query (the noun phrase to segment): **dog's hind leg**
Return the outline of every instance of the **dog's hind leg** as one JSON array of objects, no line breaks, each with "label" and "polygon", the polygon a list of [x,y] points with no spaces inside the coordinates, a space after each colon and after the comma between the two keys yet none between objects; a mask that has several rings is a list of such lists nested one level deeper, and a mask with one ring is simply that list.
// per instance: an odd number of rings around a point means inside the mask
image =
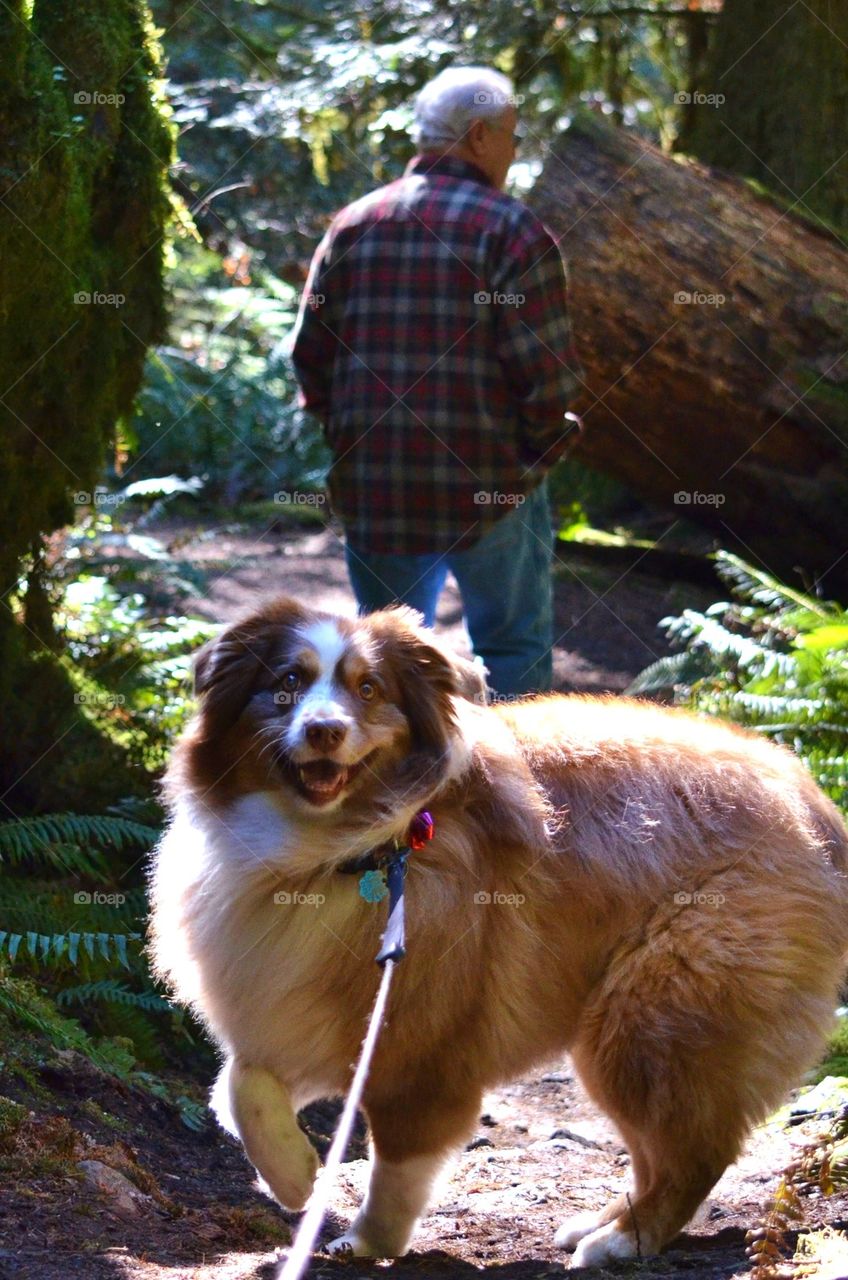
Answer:
[{"label": "dog's hind leg", "polygon": [[224,1067],[213,1091],[212,1104],[223,1126],[240,1139],[248,1157],[271,1193],[285,1208],[295,1211],[302,1209],[311,1192],[320,1161],[317,1153],[298,1124],[289,1092],[282,1082],[268,1070],[230,1059]]},{"label": "dog's hind leg", "polygon": [[[557,1241],[564,1247],[576,1246],[573,1264],[585,1266],[656,1253],[683,1228],[726,1168],[737,1158],[752,1124],[762,1118],[815,1051],[820,999],[807,996],[779,972],[779,959],[768,956],[769,942],[763,937],[754,956],[764,958],[760,972],[748,952],[741,958],[721,920],[712,920],[713,937],[690,939],[681,928],[656,933],[613,965],[581,1021],[573,1051],[575,1065],[592,1098],[618,1124],[634,1158],[635,1190],[625,1203],[608,1207],[595,1223],[566,1224]],[[810,1021],[795,1046],[787,1035],[752,1035],[751,1026],[780,1026],[780,1008],[792,997],[800,1025]]]},{"label": "dog's hind leg", "polygon": [[457,1152],[473,1133],[480,1111],[482,1093],[451,1100],[424,1094],[423,1088],[380,1104],[369,1103],[366,1107],[372,1133],[372,1157],[368,1192],[360,1211],[347,1231],[327,1247],[331,1253],[370,1257],[397,1257],[405,1253],[418,1221],[426,1208],[438,1175],[451,1155]]},{"label": "dog's hind leg", "polygon": [[601,1210],[588,1210],[574,1215],[557,1230],[554,1239],[555,1246],[572,1252],[582,1240],[600,1228],[627,1213],[636,1195],[647,1186],[649,1178],[647,1161],[641,1150],[639,1139],[635,1131],[628,1131],[624,1125],[618,1124],[630,1153],[635,1186],[632,1193],[619,1195]]},{"label": "dog's hind leg", "polygon": [[617,1259],[638,1258],[656,1253],[684,1227],[729,1164],[737,1158],[749,1126],[739,1094],[715,1073],[716,1063],[700,1059],[697,1047],[681,1039],[667,1042],[668,1059],[656,1047],[657,1026],[643,1022],[644,1040],[635,1035],[589,1048],[585,1041],[575,1046],[574,1061],[593,1099],[618,1123],[632,1156],[635,1186],[631,1194],[619,1197],[592,1219],[584,1216],[561,1227],[554,1240],[561,1247],[574,1249],[573,1266],[597,1266]]}]

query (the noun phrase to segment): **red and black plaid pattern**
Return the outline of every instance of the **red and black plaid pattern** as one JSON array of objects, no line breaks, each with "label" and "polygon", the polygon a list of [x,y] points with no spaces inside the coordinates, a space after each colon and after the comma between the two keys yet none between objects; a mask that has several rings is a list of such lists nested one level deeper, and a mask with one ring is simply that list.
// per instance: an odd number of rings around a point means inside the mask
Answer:
[{"label": "red and black plaid pattern", "polygon": [[332,502],[352,544],[369,550],[415,553],[463,549],[485,533],[499,517],[515,509],[516,496],[529,493],[570,445],[571,423],[563,417],[576,390],[581,370],[573,346],[567,313],[565,272],[555,241],[529,208],[495,188],[476,167],[453,157],[416,156],[402,178],[349,205],[336,216],[315,254],[301,304],[292,350],[303,406],[321,418],[334,458],[329,480]]}]

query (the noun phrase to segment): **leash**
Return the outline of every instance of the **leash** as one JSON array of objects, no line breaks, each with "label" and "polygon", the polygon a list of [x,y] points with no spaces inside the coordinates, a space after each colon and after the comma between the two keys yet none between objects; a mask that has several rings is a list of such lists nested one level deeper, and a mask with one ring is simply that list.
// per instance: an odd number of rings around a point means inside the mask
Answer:
[{"label": "leash", "polygon": [[[408,855],[423,848],[434,832],[433,819],[427,811],[421,811],[413,818],[406,846],[401,847],[396,839],[389,851],[376,851],[342,865],[339,869],[344,875],[362,871],[359,887],[360,895],[368,901],[379,901],[388,894],[388,920],[376,962],[382,969],[382,976],[350,1090],[319,1181],[298,1229],[287,1259],[277,1274],[276,1280],[299,1280],[308,1264],[326,1213],[331,1192],[348,1144],[383,1020],[392,978],[396,966],[405,955],[405,914],[404,885]],[[377,893],[377,881],[385,876],[381,892]]]},{"label": "leash", "polygon": [[384,1013],[395,962],[390,960],[384,967],[381,981],[352,1085],[318,1185],[298,1229],[293,1245],[282,1268],[278,1273],[277,1280],[299,1280],[310,1260],[317,1237],[322,1225],[335,1179],[348,1143]]}]

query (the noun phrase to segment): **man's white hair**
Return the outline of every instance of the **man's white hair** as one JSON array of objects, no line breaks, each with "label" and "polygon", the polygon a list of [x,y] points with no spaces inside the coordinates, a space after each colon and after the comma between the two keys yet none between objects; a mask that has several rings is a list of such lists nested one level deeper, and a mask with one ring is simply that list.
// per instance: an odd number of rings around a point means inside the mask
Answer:
[{"label": "man's white hair", "polygon": [[445,69],[422,89],[415,100],[412,136],[418,147],[445,146],[462,139],[473,122],[480,119],[496,124],[516,101],[512,83],[508,77],[493,69],[482,67],[463,67]]}]

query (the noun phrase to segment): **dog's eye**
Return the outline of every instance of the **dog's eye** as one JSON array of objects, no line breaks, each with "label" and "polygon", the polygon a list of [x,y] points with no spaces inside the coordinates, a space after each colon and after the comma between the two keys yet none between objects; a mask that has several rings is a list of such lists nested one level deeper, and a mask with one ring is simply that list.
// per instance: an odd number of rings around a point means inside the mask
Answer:
[{"label": "dog's eye", "polygon": [[373,682],[368,680],[364,680],[359,683],[358,690],[359,696],[366,702],[372,701],[377,696],[377,685]]},{"label": "dog's eye", "polygon": [[296,670],[290,670],[284,674],[280,682],[281,688],[286,692],[292,693],[301,687],[301,678],[299,674]]}]

